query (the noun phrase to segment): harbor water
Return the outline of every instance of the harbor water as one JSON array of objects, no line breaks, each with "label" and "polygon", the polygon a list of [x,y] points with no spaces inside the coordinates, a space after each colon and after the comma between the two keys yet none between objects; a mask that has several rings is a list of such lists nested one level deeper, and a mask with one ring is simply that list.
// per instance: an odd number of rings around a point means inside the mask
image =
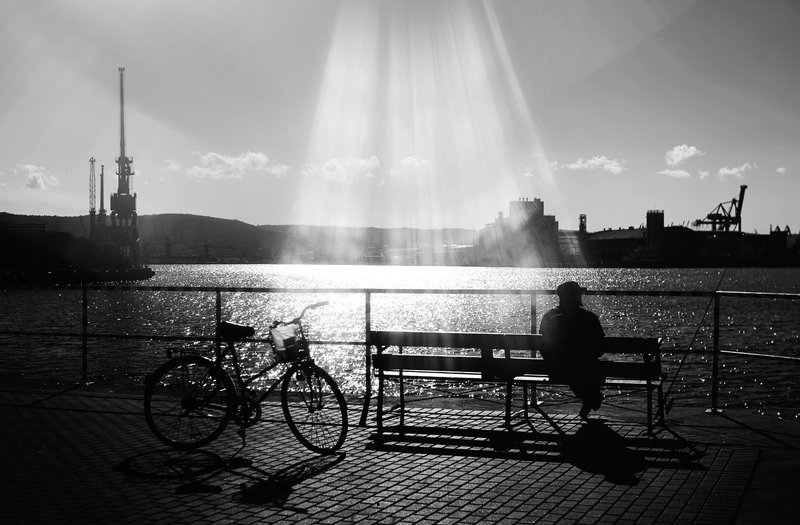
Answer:
[{"label": "harbor water", "polygon": [[[302,265],[156,265],[154,278],[140,284],[150,287],[217,287],[293,289],[293,293],[222,292],[222,319],[256,326],[258,337],[264,337],[271,319],[296,316],[305,304],[326,299],[330,305],[308,314],[307,325],[310,340],[342,343],[365,341],[365,294],[358,289],[488,290],[552,290],[564,280],[575,280],[590,291],[730,291],[800,293],[800,268],[664,269],[605,269]],[[213,337],[216,309],[214,292],[158,290],[90,290],[88,300],[88,334],[132,334],[136,339],[90,338],[87,351],[89,374],[95,380],[124,377],[135,383],[164,360],[168,350],[209,351],[209,342],[148,340],[146,336]],[[584,306],[598,314],[607,335],[661,337],[667,388],[677,405],[710,406],[713,318],[709,297],[587,295]],[[59,334],[82,333],[82,290],[13,289],[1,291],[0,330],[36,331],[37,335],[0,335],[0,374],[6,377],[22,375],[73,380],[81,374],[81,339]],[[370,321],[372,329],[452,331],[528,332],[557,301],[552,294],[537,295],[535,307],[536,319],[531,319],[531,294],[432,293],[415,294],[383,292],[370,294]],[[724,350],[800,358],[800,300],[723,296],[720,305],[720,348]],[[720,407],[746,408],[770,417],[800,419],[800,362],[741,355],[722,354],[720,368]],[[365,394],[364,344],[317,344],[313,349],[316,360],[333,375],[351,399]],[[248,366],[256,366],[271,358],[263,344],[251,343],[241,349]],[[608,402],[642,402],[620,395]],[[547,395],[569,397],[569,393],[556,391]]]}]

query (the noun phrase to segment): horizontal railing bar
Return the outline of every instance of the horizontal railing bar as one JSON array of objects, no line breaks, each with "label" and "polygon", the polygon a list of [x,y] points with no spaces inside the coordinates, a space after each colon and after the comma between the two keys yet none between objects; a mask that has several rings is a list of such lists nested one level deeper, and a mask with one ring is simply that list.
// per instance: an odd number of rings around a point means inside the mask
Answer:
[{"label": "horizontal railing bar", "polygon": [[84,334],[81,332],[63,332],[37,331],[4,330],[0,330],[0,335],[23,336],[48,337],[56,336],[61,337],[75,337],[82,338]]},{"label": "horizontal railing bar", "polygon": [[800,294],[792,293],[761,292],[726,291],[720,291],[716,293],[722,296],[737,297],[752,297],[759,298],[782,299],[800,299]]},{"label": "horizontal railing bar", "polygon": [[[217,341],[215,336],[178,336],[147,334],[88,333],[84,335],[89,339],[149,340],[160,341],[187,341],[210,342]],[[0,330],[0,335],[25,336],[48,337],[62,337],[83,338],[84,334],[80,332],[54,332],[7,330]],[[363,340],[309,340],[309,344],[348,346],[361,346],[367,343]],[[792,360],[800,360],[800,357],[780,356],[768,354],[721,350],[721,353],[736,355]],[[267,338],[246,338],[236,341],[242,343],[269,343]],[[711,353],[711,350],[696,349],[691,352],[697,354]]]},{"label": "horizontal railing bar", "polygon": [[[92,333],[84,334],[81,332],[55,332],[7,330],[0,330],[0,335],[50,337],[54,336],[63,337],[83,338],[85,336],[89,339],[115,339],[181,341],[190,341],[213,342],[217,341],[215,336],[174,336],[164,335],[130,334]],[[344,346],[349,345],[360,346],[365,344],[365,341],[313,340],[308,340],[309,344],[343,345]],[[246,338],[237,340],[237,343],[267,343],[270,341],[265,338]]]},{"label": "horizontal railing bar", "polygon": [[771,358],[776,359],[796,361],[800,361],[800,357],[784,356],[769,354],[756,353],[739,351],[735,351],[721,350],[720,353],[731,355],[737,355],[755,357]]},{"label": "horizontal railing bar", "polygon": [[200,341],[214,342],[217,338],[209,336],[179,336],[157,335],[135,334],[115,334],[93,333],[84,334],[81,332],[61,332],[39,331],[14,331],[0,330],[0,335],[13,335],[43,337],[53,337],[51,336],[83,338],[85,336],[89,339],[127,339],[150,340]]},{"label": "horizontal railing bar", "polygon": [[[131,334],[89,333],[85,336],[89,339],[151,340],[162,341],[189,341],[212,342],[216,341],[216,337],[210,336],[171,336],[165,335]],[[81,338],[85,335],[80,332],[53,332],[31,331],[18,331],[0,330],[0,335],[49,337],[65,337]],[[769,358],[800,361],[800,357],[796,357],[738,351],[721,350],[720,352],[725,354]],[[348,346],[360,346],[366,344],[366,341],[348,340],[309,340],[309,344],[318,344]],[[268,343],[269,339],[261,338],[247,338],[237,341],[244,343]],[[696,354],[711,353],[711,350],[696,349],[691,353]]]}]

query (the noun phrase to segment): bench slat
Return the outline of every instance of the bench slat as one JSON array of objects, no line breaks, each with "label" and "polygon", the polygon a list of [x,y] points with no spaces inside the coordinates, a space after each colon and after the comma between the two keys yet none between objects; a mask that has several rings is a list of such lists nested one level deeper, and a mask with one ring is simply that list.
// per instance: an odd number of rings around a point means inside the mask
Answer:
[{"label": "bench slat", "polygon": [[[474,383],[502,383],[501,381],[484,379],[478,374],[467,372],[444,372],[409,370],[404,370],[402,374],[403,378],[411,380],[467,381]],[[664,381],[660,379],[608,378],[603,385],[607,387],[649,387],[656,388]],[[539,374],[537,375],[529,375],[515,376],[512,382],[519,384],[552,385],[548,375]],[[402,375],[399,370],[383,371],[385,377],[397,379]]]},{"label": "bench slat", "polygon": [[464,332],[414,332],[392,331],[369,331],[370,343],[374,345],[387,346],[406,346],[440,348],[490,348],[529,349],[534,347],[536,339],[541,336],[533,334],[476,333]]},{"label": "bench slat", "polygon": [[[539,334],[491,333],[454,332],[415,332],[393,331],[369,331],[369,341],[372,345],[384,347],[394,346],[405,347],[497,349],[522,350],[540,350],[543,345],[543,337]],[[661,339],[652,337],[627,337],[611,336],[604,339],[605,353],[642,354],[655,354],[659,351]]]},{"label": "bench slat", "polygon": [[[484,359],[480,357],[407,354],[383,354],[373,356],[375,368],[385,371],[397,370],[455,372],[471,372],[486,379],[506,380],[506,378],[531,374],[548,375],[548,371],[543,359],[537,358],[500,358]],[[605,361],[600,360],[599,364],[601,373],[607,377],[649,380],[660,379],[660,366],[656,363]]]}]

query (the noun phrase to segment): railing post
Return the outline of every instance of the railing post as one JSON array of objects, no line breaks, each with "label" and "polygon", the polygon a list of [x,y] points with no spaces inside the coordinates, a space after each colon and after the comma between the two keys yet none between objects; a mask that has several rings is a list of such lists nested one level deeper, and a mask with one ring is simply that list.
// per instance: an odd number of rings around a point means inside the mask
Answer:
[{"label": "railing post", "polygon": [[531,333],[534,334],[536,333],[537,325],[536,320],[537,322],[537,300],[538,294],[535,292],[531,292]]},{"label": "railing post", "polygon": [[215,318],[217,324],[221,322],[221,292],[220,288],[215,288]]},{"label": "railing post", "polygon": [[711,413],[719,413],[718,404],[719,372],[719,367],[720,347],[719,343],[720,327],[720,295],[715,292],[713,301],[714,305],[713,349],[712,364],[712,372]]},{"label": "railing post", "polygon": [[221,352],[221,341],[219,331],[219,324],[221,321],[221,292],[220,288],[215,288],[215,321],[216,319],[215,328],[215,340],[217,355]]},{"label": "railing post", "polygon": [[88,289],[86,285],[82,285],[82,290],[82,377],[81,382],[85,385],[88,381]]},{"label": "railing post", "polygon": [[359,422],[359,426],[366,426],[371,398],[371,355],[370,350],[371,344],[370,340],[371,320],[371,291],[365,291],[365,391],[364,400],[361,417]]}]

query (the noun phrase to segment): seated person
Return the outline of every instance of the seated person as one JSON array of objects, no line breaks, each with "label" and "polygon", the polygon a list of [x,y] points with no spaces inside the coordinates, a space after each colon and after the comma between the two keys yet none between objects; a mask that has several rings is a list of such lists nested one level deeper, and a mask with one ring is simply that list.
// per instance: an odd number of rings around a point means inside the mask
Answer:
[{"label": "seated person", "polygon": [[582,419],[587,419],[590,410],[596,410],[600,407],[603,397],[601,388],[605,380],[599,370],[598,359],[603,353],[604,332],[597,316],[582,307],[581,289],[577,282],[569,281],[558,286],[559,306],[544,314],[539,331],[544,337],[543,357],[547,366],[551,379],[568,384],[574,393],[583,403],[579,414]]}]

